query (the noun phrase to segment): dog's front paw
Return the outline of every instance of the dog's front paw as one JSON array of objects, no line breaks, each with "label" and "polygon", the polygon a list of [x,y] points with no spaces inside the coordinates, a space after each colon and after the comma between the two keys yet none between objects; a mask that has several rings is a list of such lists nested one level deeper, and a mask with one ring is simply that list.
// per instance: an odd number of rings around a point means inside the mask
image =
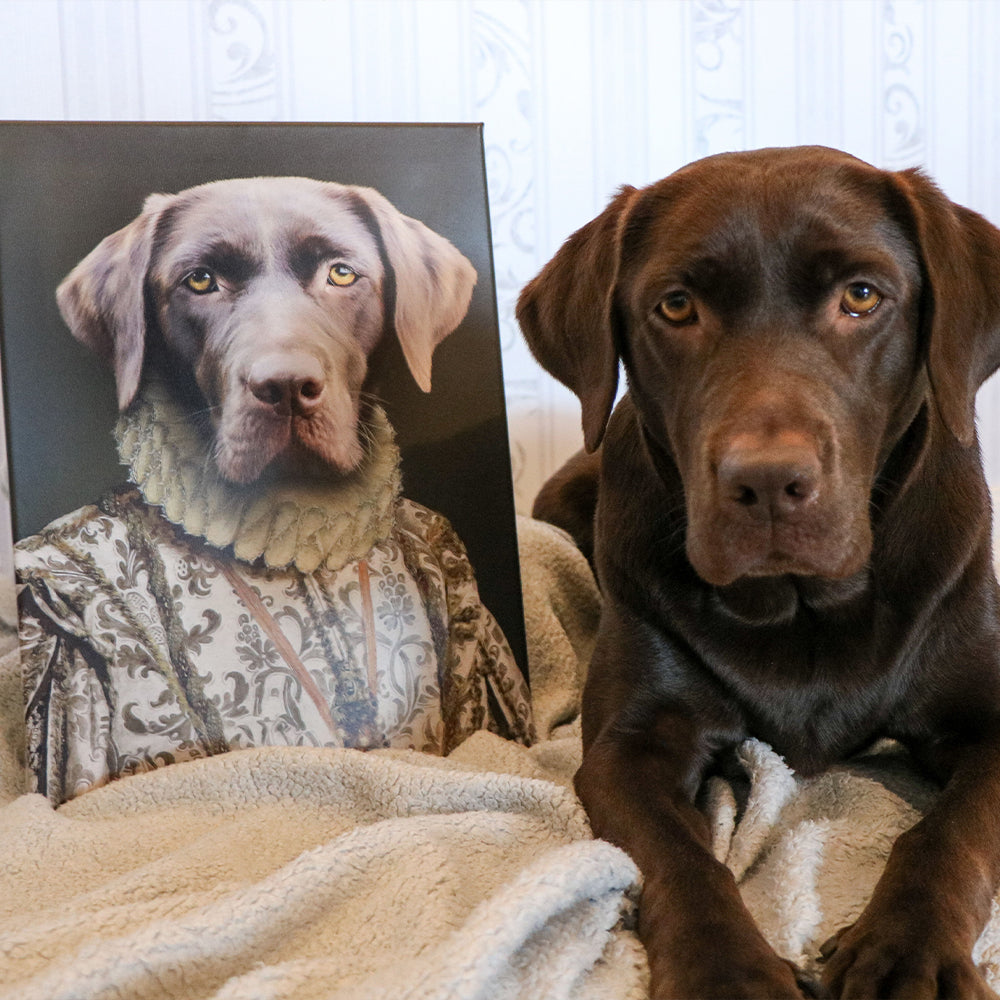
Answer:
[{"label": "dog's front paw", "polygon": [[789,963],[792,967],[797,985],[801,992],[802,996],[808,1000],[829,1000],[833,996],[826,987],[824,983],[809,975],[797,966]]},{"label": "dog's front paw", "polygon": [[858,922],[838,932],[820,948],[824,966],[823,979],[832,996],[841,1000],[997,1000],[997,996],[974,965],[969,952],[961,942],[944,933],[914,933],[904,918],[875,922],[862,917]]},{"label": "dog's front paw", "polygon": [[678,970],[666,981],[655,983],[651,1000],[687,1000],[696,996],[700,1000],[826,1000],[830,995],[822,984],[813,979],[791,962],[772,955],[760,956],[751,961],[725,960],[717,956],[697,969],[688,967],[682,971]]}]

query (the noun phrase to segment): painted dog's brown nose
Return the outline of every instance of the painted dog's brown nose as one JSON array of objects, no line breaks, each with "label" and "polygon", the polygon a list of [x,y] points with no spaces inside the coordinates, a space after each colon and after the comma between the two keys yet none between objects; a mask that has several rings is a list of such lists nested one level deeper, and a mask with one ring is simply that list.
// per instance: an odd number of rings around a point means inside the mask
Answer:
[{"label": "painted dog's brown nose", "polygon": [[749,515],[762,520],[794,517],[816,499],[819,493],[821,469],[815,450],[799,445],[779,445],[769,448],[731,448],[719,462],[717,474],[721,500],[744,508]]},{"label": "painted dog's brown nose", "polygon": [[282,416],[307,416],[319,406],[325,386],[325,376],[319,361],[308,355],[277,355],[258,359],[251,367],[247,377],[247,387],[256,399],[272,408]]}]

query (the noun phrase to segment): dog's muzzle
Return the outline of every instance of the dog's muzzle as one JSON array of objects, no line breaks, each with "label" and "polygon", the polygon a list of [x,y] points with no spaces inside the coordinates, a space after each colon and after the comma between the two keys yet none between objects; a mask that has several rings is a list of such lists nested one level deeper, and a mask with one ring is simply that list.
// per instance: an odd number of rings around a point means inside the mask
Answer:
[{"label": "dog's muzzle", "polygon": [[823,419],[779,421],[771,414],[757,421],[751,413],[709,435],[697,466],[687,478],[688,557],[699,576],[715,586],[727,586],[740,579],[792,575],[840,579],[859,570],[870,552],[871,536],[867,513],[867,494],[860,486],[860,477],[848,475],[837,434]]}]

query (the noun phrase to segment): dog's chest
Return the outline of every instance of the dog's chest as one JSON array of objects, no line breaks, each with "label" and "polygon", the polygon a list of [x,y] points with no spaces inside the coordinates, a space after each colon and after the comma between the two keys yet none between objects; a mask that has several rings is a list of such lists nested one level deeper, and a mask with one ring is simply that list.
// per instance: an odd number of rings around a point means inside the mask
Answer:
[{"label": "dog's chest", "polygon": [[893,670],[886,670],[887,650],[880,648],[872,631],[804,623],[798,628],[745,630],[741,636],[730,635],[724,641],[706,642],[702,645],[703,662],[721,684],[721,696],[736,709],[743,722],[744,734],[764,740],[785,758],[789,765],[803,774],[813,774],[862,749],[887,732],[896,697]]}]

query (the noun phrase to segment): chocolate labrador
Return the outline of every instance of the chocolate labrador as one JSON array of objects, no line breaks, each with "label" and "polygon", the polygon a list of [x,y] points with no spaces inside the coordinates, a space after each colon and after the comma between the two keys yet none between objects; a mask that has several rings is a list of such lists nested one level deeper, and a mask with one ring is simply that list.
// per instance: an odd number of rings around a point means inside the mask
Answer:
[{"label": "chocolate labrador", "polygon": [[[1000,880],[1000,623],[990,537],[990,505],[975,428],[974,396],[1000,362],[1000,230],[949,200],[920,171],[886,172],[828,148],[795,148],[720,155],[695,163],[644,189],[624,188],[601,215],[574,234],[520,296],[517,317],[539,362],[580,396],[586,447],[601,457],[579,457],[544,495],[537,514],[589,529],[588,499],[598,476],[593,547],[605,604],[583,702],[584,761],[575,781],[596,833],[629,851],[645,875],[638,930],[649,954],[654,998],[788,998],[830,993],[852,998],[994,997],[970,958]],[[770,743],[801,774],[812,775],[886,737],[900,741],[944,787],[932,811],[897,841],[873,896],[859,919],[824,946],[823,985],[814,984],[771,949],[745,909],[732,875],[710,852],[708,823],[696,804],[699,787],[749,735]],[[621,361],[630,390],[613,409]]]}]

